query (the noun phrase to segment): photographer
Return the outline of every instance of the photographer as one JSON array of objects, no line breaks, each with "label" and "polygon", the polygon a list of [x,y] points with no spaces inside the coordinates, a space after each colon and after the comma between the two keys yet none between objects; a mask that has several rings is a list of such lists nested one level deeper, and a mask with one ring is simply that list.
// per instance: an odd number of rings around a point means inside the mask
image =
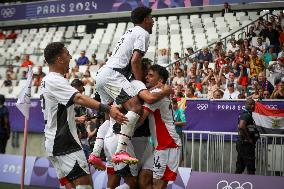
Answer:
[{"label": "photographer", "polygon": [[255,137],[255,133],[248,128],[255,124],[252,115],[252,113],[255,109],[255,102],[252,98],[248,98],[246,102],[245,103],[245,108],[243,112],[239,115],[238,125],[239,137],[236,145],[236,149],[238,154],[237,156],[236,169],[235,173],[238,174],[242,174],[244,171],[246,167],[247,169],[247,173],[250,174],[255,174],[255,145],[257,138]]}]

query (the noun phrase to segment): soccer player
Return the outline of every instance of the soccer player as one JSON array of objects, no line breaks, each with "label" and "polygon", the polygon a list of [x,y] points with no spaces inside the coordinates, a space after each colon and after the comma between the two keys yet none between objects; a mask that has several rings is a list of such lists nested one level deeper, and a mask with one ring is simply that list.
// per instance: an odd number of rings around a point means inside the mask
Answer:
[{"label": "soccer player", "polygon": [[71,57],[68,51],[61,42],[55,42],[47,45],[44,51],[44,56],[49,68],[49,73],[42,79],[40,91],[41,95],[42,110],[44,115],[45,125],[45,146],[47,154],[54,167],[56,170],[60,184],[67,188],[86,189],[91,189],[91,179],[86,158],[83,151],[77,132],[75,118],[74,104],[76,104],[106,112],[118,122],[123,123],[127,121],[127,119],[115,106],[109,107],[108,105],[102,104],[80,93],[74,88],[70,84],[64,76],[68,71]]},{"label": "soccer player", "polygon": [[[175,128],[170,98],[164,97],[163,99],[153,104],[144,103],[143,108],[144,109],[143,114],[141,117],[141,122],[148,116],[150,123],[150,127],[151,135],[153,139],[155,149],[154,154],[153,177],[153,189],[159,189],[166,188],[168,181],[173,181],[176,179],[177,173],[176,173],[179,165],[181,149],[181,140],[175,129]],[[148,73],[146,77],[146,85],[149,89],[155,86],[157,82],[161,82],[166,83],[169,76],[168,71],[163,67],[158,65],[154,65],[149,68]],[[156,92],[162,89],[156,88],[150,91],[152,92]]]},{"label": "soccer player", "polygon": [[[130,156],[126,151],[127,144],[132,136],[134,127],[142,111],[142,107],[135,89],[130,83],[131,78],[142,81],[143,77],[141,66],[141,60],[148,48],[149,44],[149,36],[152,32],[152,28],[154,22],[151,15],[152,9],[145,7],[138,7],[132,11],[131,16],[132,22],[134,23],[135,27],[128,30],[120,39],[116,45],[111,56],[106,63],[98,72],[96,79],[96,88],[100,96],[103,103],[110,103],[114,102],[119,105],[122,105],[127,111],[126,117],[128,118],[128,122],[121,126],[116,152],[112,159],[113,162],[118,163],[123,162],[127,164],[137,164],[138,159]],[[93,152],[88,161],[94,164],[101,161],[99,157],[100,150],[102,147],[103,139],[107,130],[105,127],[109,126],[109,122],[100,127],[98,133],[99,137],[94,146]],[[101,135],[101,130],[104,130],[103,135]]]}]

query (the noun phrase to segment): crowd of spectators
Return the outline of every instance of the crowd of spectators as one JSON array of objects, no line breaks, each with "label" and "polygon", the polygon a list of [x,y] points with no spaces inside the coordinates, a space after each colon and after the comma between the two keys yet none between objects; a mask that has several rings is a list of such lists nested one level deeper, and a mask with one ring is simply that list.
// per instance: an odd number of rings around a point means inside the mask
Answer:
[{"label": "crowd of spectators", "polygon": [[[260,17],[256,23],[250,27],[244,38],[236,40],[233,36],[226,45],[221,42],[216,42],[212,48],[204,47],[200,52],[194,53],[192,47],[186,48],[185,56],[181,60],[179,53],[174,53],[172,61],[174,64],[168,68],[171,73],[171,83],[175,90],[174,97],[180,101],[182,107],[184,103],[184,99],[189,98],[197,98],[220,99],[228,100],[231,99],[243,99],[250,97],[257,99],[284,99],[284,89],[283,91],[284,80],[284,17],[282,12],[277,16],[270,16],[268,21]],[[161,49],[158,53],[157,63],[163,65],[167,65],[171,62],[168,59],[170,52],[166,49]]]}]

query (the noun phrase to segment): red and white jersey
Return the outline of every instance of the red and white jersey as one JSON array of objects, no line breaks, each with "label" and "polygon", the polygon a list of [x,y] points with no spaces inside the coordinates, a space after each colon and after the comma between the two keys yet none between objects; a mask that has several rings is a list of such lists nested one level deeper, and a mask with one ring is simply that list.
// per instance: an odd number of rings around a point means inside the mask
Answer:
[{"label": "red and white jersey", "polygon": [[[152,137],[155,147],[156,150],[161,150],[169,148],[176,148],[180,146],[181,146],[181,140],[175,129],[174,121],[173,117],[173,113],[170,99],[166,97],[164,97],[164,98],[157,102],[153,104],[150,104],[144,103],[143,107],[145,110],[150,112],[149,117],[149,124]],[[153,90],[152,89],[151,93],[160,91],[162,90],[157,88]]]}]

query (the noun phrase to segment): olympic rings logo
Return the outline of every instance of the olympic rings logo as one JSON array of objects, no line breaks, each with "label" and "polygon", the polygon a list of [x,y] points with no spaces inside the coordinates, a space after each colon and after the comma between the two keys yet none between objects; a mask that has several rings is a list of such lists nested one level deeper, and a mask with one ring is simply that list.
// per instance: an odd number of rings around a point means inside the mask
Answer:
[{"label": "olympic rings logo", "polygon": [[221,181],[217,183],[217,189],[253,189],[253,186],[251,182],[246,182],[241,185],[240,182],[236,181],[234,181],[229,184],[228,181],[224,180],[221,180]]},{"label": "olympic rings logo", "polygon": [[197,106],[196,106],[198,110],[207,110],[208,108],[208,104],[197,104]]},{"label": "olympic rings logo", "polygon": [[7,18],[11,17],[15,14],[16,10],[15,8],[4,8],[2,9],[1,10],[1,14],[3,18]]}]

